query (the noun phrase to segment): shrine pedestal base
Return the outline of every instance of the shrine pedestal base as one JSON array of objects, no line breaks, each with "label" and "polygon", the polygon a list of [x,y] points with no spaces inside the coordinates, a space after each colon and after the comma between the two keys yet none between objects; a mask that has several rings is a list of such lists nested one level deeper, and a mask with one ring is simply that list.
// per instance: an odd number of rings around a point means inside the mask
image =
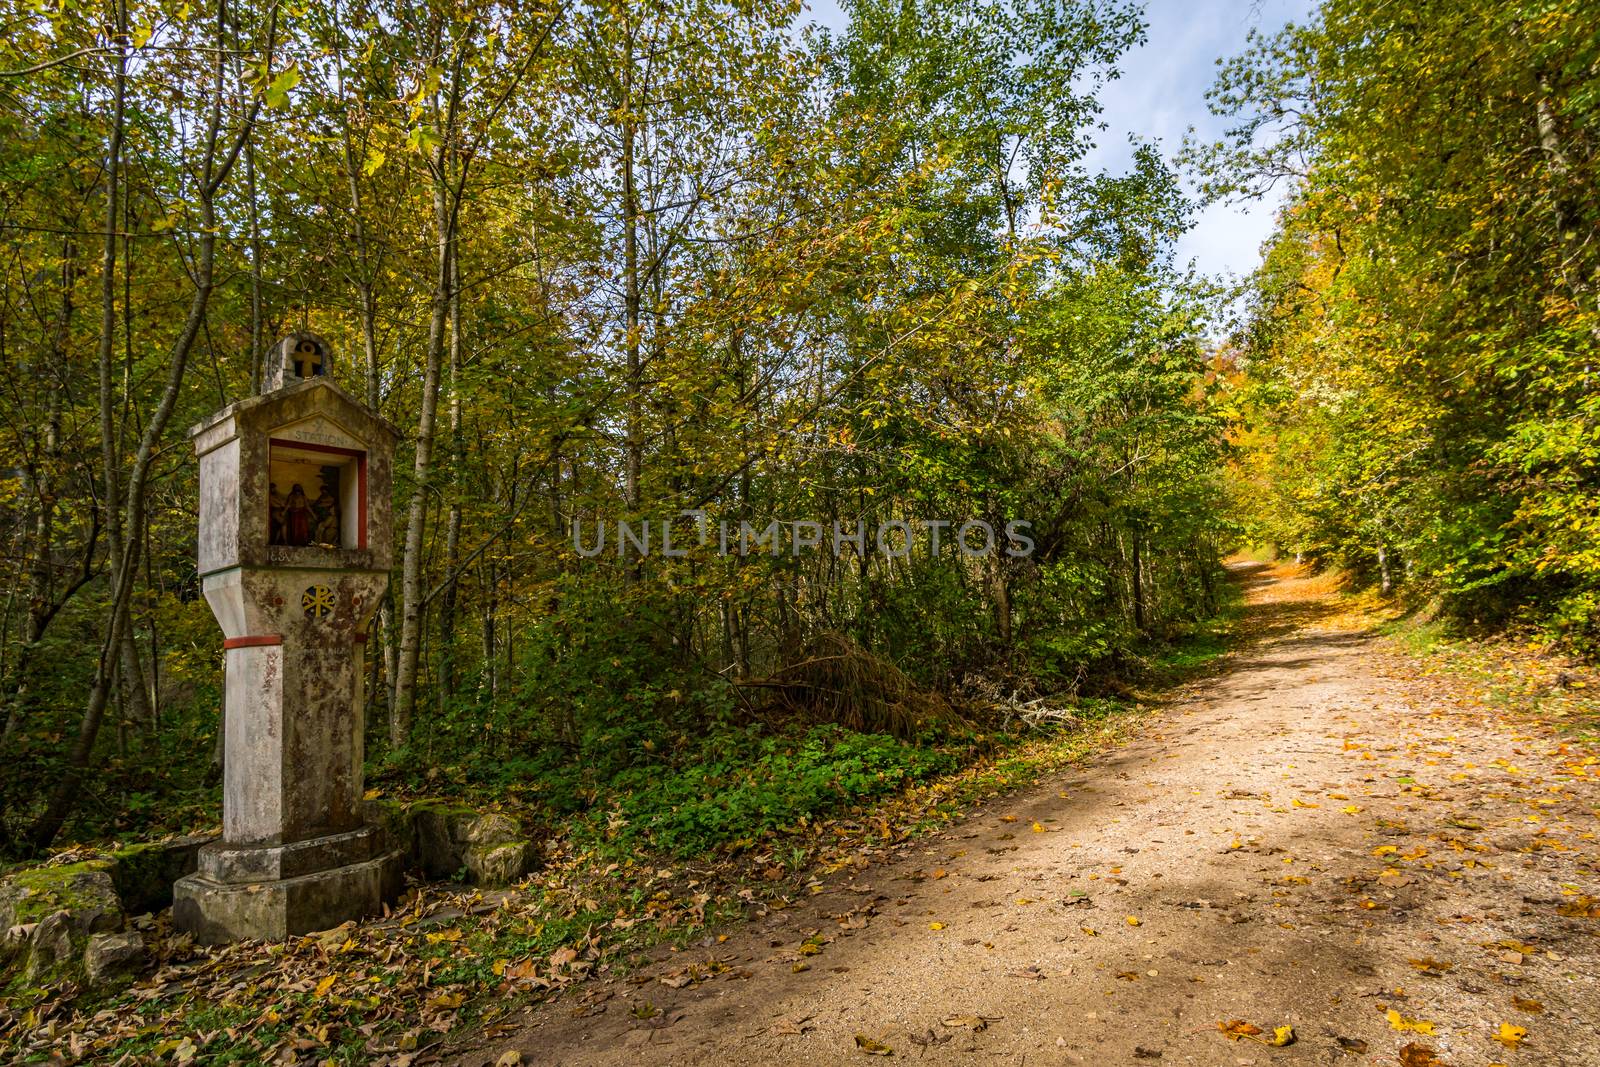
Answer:
[{"label": "shrine pedestal base", "polygon": [[[384,904],[398,895],[402,885],[403,852],[397,849],[360,860],[284,877],[249,881],[220,881],[206,871],[240,870],[252,865],[239,863],[239,851],[220,842],[208,847],[215,850],[210,863],[203,848],[200,870],[179,880],[174,887],[173,921],[176,928],[193,933],[198,943],[212,944],[241,939],[276,940],[337,926],[348,920],[381,913]],[[317,839],[299,843],[294,855],[305,856],[326,840],[332,855],[349,854],[349,840]]]}]

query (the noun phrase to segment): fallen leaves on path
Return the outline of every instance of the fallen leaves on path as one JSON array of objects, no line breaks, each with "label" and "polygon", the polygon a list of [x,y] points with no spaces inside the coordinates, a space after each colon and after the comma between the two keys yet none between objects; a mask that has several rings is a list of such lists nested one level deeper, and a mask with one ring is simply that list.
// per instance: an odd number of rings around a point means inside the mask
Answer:
[{"label": "fallen leaves on path", "polygon": [[855,1034],[854,1040],[857,1050],[868,1055],[877,1056],[893,1056],[893,1048],[863,1034]]}]

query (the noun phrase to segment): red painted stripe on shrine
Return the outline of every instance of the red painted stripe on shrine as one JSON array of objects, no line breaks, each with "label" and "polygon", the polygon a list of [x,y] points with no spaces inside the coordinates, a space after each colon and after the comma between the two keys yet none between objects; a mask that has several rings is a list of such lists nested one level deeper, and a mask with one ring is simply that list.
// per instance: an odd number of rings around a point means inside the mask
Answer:
[{"label": "red painted stripe on shrine", "polygon": [[223,649],[230,649],[252,647],[275,646],[283,644],[283,639],[281,635],[259,635],[224,639]]}]

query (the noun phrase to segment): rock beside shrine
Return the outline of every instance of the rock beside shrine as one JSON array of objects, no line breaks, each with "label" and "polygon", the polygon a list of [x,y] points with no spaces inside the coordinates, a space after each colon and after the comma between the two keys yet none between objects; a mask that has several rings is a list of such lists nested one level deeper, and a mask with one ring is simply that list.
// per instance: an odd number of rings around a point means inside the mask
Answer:
[{"label": "rock beside shrine", "polygon": [[125,917],[110,872],[111,860],[95,859],[71,864],[22,870],[0,879],[0,931],[4,931],[0,954],[10,987],[49,987],[69,981],[85,981],[84,955],[90,941],[97,935],[121,931]]},{"label": "rock beside shrine", "polygon": [[427,877],[440,880],[460,878],[477,885],[502,886],[514,884],[537,866],[540,853],[527,828],[515,817],[503,812],[482,812],[462,804],[430,799],[408,802],[368,801],[367,822],[384,827],[398,847],[406,849],[410,866]]}]

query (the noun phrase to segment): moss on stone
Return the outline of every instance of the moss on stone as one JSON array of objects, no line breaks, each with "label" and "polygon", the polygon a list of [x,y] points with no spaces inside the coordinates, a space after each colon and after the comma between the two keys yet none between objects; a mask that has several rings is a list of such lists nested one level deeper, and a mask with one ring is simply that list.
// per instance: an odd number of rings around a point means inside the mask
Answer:
[{"label": "moss on stone", "polygon": [[72,864],[19,870],[6,877],[0,884],[0,926],[5,928],[39,921],[58,911],[121,910],[109,872],[113,866],[110,859],[93,859]]},{"label": "moss on stone", "polygon": [[110,872],[125,911],[131,915],[158,911],[171,905],[174,881],[196,870],[198,849],[215,836],[211,834],[195,834],[161,841],[133,844],[111,854],[112,867]]}]

